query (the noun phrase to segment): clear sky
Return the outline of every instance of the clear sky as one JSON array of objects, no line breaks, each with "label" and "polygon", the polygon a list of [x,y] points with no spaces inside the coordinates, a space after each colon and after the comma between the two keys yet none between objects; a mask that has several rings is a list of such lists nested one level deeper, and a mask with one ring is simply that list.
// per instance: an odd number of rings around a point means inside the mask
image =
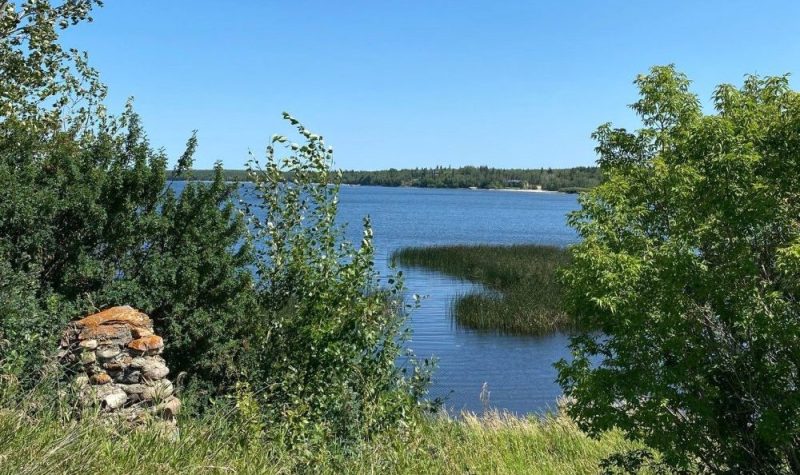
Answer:
[{"label": "clear sky", "polygon": [[260,154],[271,134],[289,132],[280,112],[291,112],[335,148],[338,168],[361,169],[475,165],[534,168],[591,165],[595,159],[590,133],[603,121],[633,128],[638,124],[627,106],[637,98],[632,80],[653,65],[674,63],[694,81],[694,89],[706,103],[717,83],[740,84],[745,73],[771,74],[797,73],[800,66],[800,1],[507,1],[429,0],[407,1],[306,1],[106,0],[106,6],[95,13],[95,23],[79,26],[64,37],[65,44],[87,50],[110,90],[109,105],[119,112],[127,96],[134,96],[152,143],[176,158],[192,129],[198,129],[200,145],[195,166],[206,169],[219,159],[229,168],[242,168],[249,149]]}]

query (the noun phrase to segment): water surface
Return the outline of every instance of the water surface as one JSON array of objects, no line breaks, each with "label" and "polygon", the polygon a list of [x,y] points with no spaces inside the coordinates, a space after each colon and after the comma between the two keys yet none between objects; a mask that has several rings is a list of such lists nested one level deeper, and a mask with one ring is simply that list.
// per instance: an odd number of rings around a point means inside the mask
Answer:
[{"label": "water surface", "polygon": [[[577,236],[565,223],[567,213],[578,208],[576,195],[475,190],[460,190],[342,186],[339,221],[348,224],[348,237],[356,243],[360,240],[362,216],[371,216],[374,231],[377,269],[385,273],[391,253],[401,247],[458,244],[509,244],[532,243],[564,246],[577,241]],[[479,397],[483,383],[488,383],[491,407],[519,413],[541,412],[553,407],[560,391],[554,381],[556,373],[551,363],[568,356],[567,335],[559,334],[540,337],[521,337],[474,331],[455,325],[451,315],[451,306],[454,298],[478,286],[434,272],[411,268],[403,268],[407,290],[427,297],[411,317],[412,340],[409,344],[418,357],[438,357],[438,369],[434,375],[431,397],[446,396],[449,408],[481,411],[484,407]]]}]

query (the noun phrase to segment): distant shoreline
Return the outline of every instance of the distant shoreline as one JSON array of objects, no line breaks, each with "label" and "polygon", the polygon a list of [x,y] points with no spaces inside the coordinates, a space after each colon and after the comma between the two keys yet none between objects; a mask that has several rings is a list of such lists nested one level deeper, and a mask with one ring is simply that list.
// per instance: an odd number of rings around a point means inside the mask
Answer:
[{"label": "distant shoreline", "polygon": [[369,187],[392,188],[397,188],[432,189],[458,190],[477,191],[515,192],[526,193],[565,194],[573,194],[584,191],[586,191],[590,188],[582,188],[574,191],[535,189],[505,188],[489,188],[467,187],[436,187],[426,186],[404,185],[389,185],[365,184],[341,183],[341,186],[350,187]]},{"label": "distant shoreline", "polygon": [[[529,189],[503,188],[481,188],[471,187],[467,188],[461,187],[428,187],[408,185],[395,186],[385,185],[366,185],[346,183],[341,183],[340,186],[357,188],[358,187],[402,188],[427,189],[461,190],[476,191],[512,192],[531,193],[558,194],[575,194],[576,192],[557,190]],[[244,183],[251,183],[251,180],[234,180],[226,179],[225,183],[231,184]],[[170,178],[169,180],[175,182],[180,182],[191,181],[184,178]],[[193,181],[203,183],[210,183],[214,180],[200,179],[194,179]]]},{"label": "distant shoreline", "polygon": [[[438,189],[474,189],[525,192],[551,192],[576,193],[590,189],[602,182],[602,175],[598,167],[577,167],[561,169],[502,169],[466,166],[458,168],[441,167],[416,169],[394,169],[371,171],[339,170],[342,185],[361,186],[406,187]],[[246,170],[226,169],[221,171],[226,181],[250,181]],[[192,179],[213,179],[216,170],[195,169],[190,172]],[[187,177],[175,177],[170,174],[171,179],[184,179]]]},{"label": "distant shoreline", "polygon": [[487,189],[485,190],[496,191],[515,192],[530,193],[567,193],[562,191],[556,190],[532,189],[527,189],[505,188],[499,188],[495,189]]},{"label": "distant shoreline", "polygon": [[581,192],[587,191],[591,188],[575,188],[555,190],[537,189],[505,188],[490,188],[468,187],[436,187],[426,186],[404,185],[389,185],[365,184],[341,183],[341,186],[354,187],[370,187],[393,188],[437,189],[461,190],[476,191],[486,191],[509,192],[527,193],[564,194],[575,194]]}]

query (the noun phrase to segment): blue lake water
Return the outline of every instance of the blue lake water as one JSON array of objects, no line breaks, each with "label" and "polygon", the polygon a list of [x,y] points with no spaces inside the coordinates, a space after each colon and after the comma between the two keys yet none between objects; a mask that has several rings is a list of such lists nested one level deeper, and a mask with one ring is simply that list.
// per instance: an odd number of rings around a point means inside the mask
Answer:
[{"label": "blue lake water", "polygon": [[[488,383],[491,407],[518,413],[541,412],[554,407],[561,390],[554,382],[556,372],[552,365],[555,361],[568,356],[568,336],[561,334],[539,337],[520,337],[473,331],[456,325],[451,315],[452,302],[456,297],[478,287],[473,284],[437,273],[413,268],[403,268],[407,291],[427,297],[411,316],[412,340],[409,344],[418,357],[436,356],[438,363],[431,390],[431,397],[447,396],[447,407],[457,411],[463,409],[479,412],[484,408],[479,396],[483,384]],[[578,208],[576,195],[497,191],[367,187],[344,187],[340,194],[340,222],[348,224],[348,237],[355,242],[360,241],[361,219],[368,214],[373,224],[377,268],[385,273],[391,253],[401,247],[454,244],[505,244],[534,243],[563,246],[576,242],[578,237],[566,224],[566,214]]]},{"label": "blue lake water", "polygon": [[[457,297],[480,288],[476,284],[417,268],[402,268],[407,293],[425,296],[421,307],[413,311],[409,321],[413,336],[408,346],[421,358],[435,357],[438,361],[429,396],[446,398],[446,405],[453,413],[463,409],[480,413],[484,408],[480,395],[483,384],[488,383],[490,407],[520,414],[553,410],[561,389],[554,382],[556,375],[553,363],[569,356],[567,335],[560,334],[538,337],[513,336],[470,330],[457,325],[451,315],[452,304]],[[377,269],[383,276],[388,273],[391,254],[401,247],[459,244],[509,244],[532,243],[563,246],[576,242],[578,237],[566,224],[566,214],[578,208],[576,195],[459,189],[455,190],[435,189],[342,186],[338,222],[345,225],[348,239],[355,243],[360,242],[362,217],[369,216],[372,220]],[[179,191],[184,184],[177,182],[172,185]]]}]

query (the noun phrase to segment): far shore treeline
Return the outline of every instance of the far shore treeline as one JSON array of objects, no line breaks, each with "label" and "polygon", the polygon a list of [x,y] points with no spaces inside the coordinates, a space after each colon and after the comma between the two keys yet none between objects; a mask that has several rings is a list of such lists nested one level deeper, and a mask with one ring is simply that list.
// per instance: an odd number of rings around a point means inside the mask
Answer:
[{"label": "far shore treeline", "polygon": [[[546,168],[530,169],[506,169],[483,166],[469,166],[454,168],[441,166],[432,168],[394,169],[371,171],[342,170],[341,183],[350,185],[379,186],[388,186],[393,187],[404,186],[430,188],[529,189],[538,189],[573,193],[592,188],[601,182],[601,173],[599,167],[578,167],[559,169]],[[225,179],[231,181],[249,181],[247,170],[224,170]],[[193,179],[213,180],[216,171],[199,169],[192,172]],[[169,178],[181,180],[186,178],[173,173]]]}]

